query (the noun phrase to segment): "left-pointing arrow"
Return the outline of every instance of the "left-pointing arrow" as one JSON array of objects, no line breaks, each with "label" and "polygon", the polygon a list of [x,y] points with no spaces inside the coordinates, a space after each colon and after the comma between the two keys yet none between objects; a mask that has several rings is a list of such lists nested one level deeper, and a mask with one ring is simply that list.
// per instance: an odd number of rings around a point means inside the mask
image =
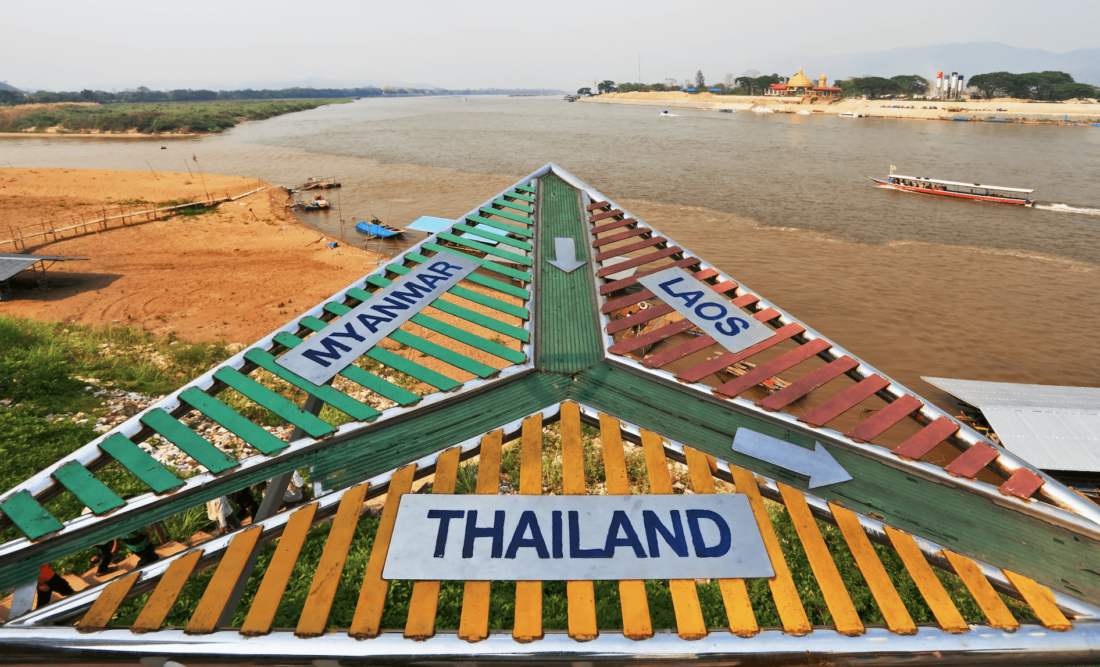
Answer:
[{"label": "left-pointing arrow", "polygon": [[576,259],[575,243],[573,238],[565,237],[556,237],[554,240],[555,252],[555,260],[547,260],[548,263],[568,273],[586,264],[586,260],[582,261]]},{"label": "left-pointing arrow", "polygon": [[815,442],[815,449],[812,450],[746,429],[739,427],[732,446],[734,451],[787,469],[809,477],[809,489],[849,481],[853,478],[829,453],[819,442]]}]

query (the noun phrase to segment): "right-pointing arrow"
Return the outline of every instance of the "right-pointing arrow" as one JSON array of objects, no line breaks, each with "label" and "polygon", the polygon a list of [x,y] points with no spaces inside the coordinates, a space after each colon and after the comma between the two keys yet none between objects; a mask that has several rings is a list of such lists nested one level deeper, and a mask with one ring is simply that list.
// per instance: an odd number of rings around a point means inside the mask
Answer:
[{"label": "right-pointing arrow", "polygon": [[565,272],[568,273],[586,264],[587,260],[582,261],[576,259],[575,243],[573,238],[565,237],[555,237],[554,242],[556,259],[552,260],[548,259],[547,262]]},{"label": "right-pointing arrow", "polygon": [[732,446],[735,451],[809,477],[809,489],[853,480],[852,476],[839,464],[819,442],[815,442],[815,449],[811,450],[740,427],[737,432]]}]

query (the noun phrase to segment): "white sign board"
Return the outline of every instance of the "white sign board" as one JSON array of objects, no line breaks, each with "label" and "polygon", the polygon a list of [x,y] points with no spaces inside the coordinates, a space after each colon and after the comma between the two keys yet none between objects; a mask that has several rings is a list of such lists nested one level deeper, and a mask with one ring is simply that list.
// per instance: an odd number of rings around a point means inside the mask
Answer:
[{"label": "white sign board", "polygon": [[480,266],[476,261],[448,253],[445,257],[438,255],[421,264],[399,280],[377,292],[368,300],[358,305],[329,327],[308,338],[305,342],[276,360],[280,366],[319,386],[331,379],[355,360],[396,330],[404,323]]},{"label": "white sign board", "polygon": [[691,274],[678,267],[673,267],[663,271],[638,278],[639,282],[729,351],[738,352],[775,335],[776,331],[749,316],[713,291],[710,286],[694,279]]},{"label": "white sign board", "polygon": [[516,496],[407,494],[402,496],[383,574],[385,580],[537,580],[542,581],[725,578],[770,578],[775,575],[747,496],[740,494],[635,496]]}]

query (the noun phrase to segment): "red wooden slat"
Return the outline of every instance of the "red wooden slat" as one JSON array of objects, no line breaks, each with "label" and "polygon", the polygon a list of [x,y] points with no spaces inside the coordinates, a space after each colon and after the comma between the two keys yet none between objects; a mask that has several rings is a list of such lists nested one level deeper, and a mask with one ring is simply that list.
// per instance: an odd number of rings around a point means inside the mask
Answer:
[{"label": "red wooden slat", "polygon": [[[655,297],[655,294],[649,290],[643,290],[605,303],[601,308],[602,313],[607,314],[615,311]],[[726,281],[709,287],[717,293],[724,293],[735,289],[739,286],[731,281]],[[717,270],[707,269],[706,270],[695,273],[693,277],[698,280],[702,281],[717,274]]]},{"label": "red wooden slat", "polygon": [[685,319],[667,325],[637,337],[625,340],[612,346],[610,352],[621,355],[644,346],[653,344],[671,336],[691,329],[693,325],[690,321]]},{"label": "red wooden slat", "polygon": [[947,472],[953,475],[969,478],[974,478],[977,473],[1000,455],[997,449],[983,442],[979,442],[970,447],[945,468]]},{"label": "red wooden slat", "polygon": [[616,209],[602,213],[595,215],[590,218],[589,222],[596,222],[605,219],[624,215],[623,211],[617,209]]},{"label": "red wooden slat", "polygon": [[595,261],[603,261],[610,258],[620,256],[638,250],[652,246],[663,244],[668,241],[666,238],[659,236],[642,240],[632,244],[612,249],[597,253],[595,257]]},{"label": "red wooden slat", "polygon": [[862,401],[888,386],[890,382],[878,375],[872,375],[829,400],[803,416],[798,417],[799,421],[816,426],[823,426]]},{"label": "red wooden slat", "polygon": [[622,227],[637,224],[636,220],[632,218],[624,218],[626,219],[619,220],[592,228],[590,231],[593,235],[601,233]]},{"label": "red wooden slat", "polygon": [[[748,358],[777,344],[804,332],[805,328],[798,324],[793,323],[777,329],[775,335],[765,340],[737,353],[727,352],[713,359],[695,365],[678,374],[677,379],[687,382],[697,382],[733,364]],[[669,363],[679,356],[660,364]],[[660,355],[656,355],[651,359],[655,359]],[[674,351],[678,348],[673,348],[670,352]],[[647,359],[646,364],[651,361]]]},{"label": "red wooden slat", "polygon": [[[718,293],[724,293],[729,291],[734,290],[738,287],[737,283],[728,280],[717,284],[712,287],[713,290]],[[698,275],[696,277],[698,280]]]},{"label": "red wooden slat", "polygon": [[637,284],[638,278],[671,268],[675,267],[686,268],[700,264],[702,260],[692,257],[689,257],[652,269],[636,273],[632,276],[615,281],[609,282],[600,287],[600,295],[603,296],[631,286]]},{"label": "red wooden slat", "polygon": [[758,296],[751,294],[745,294],[732,300],[731,303],[738,307],[746,307],[756,303],[760,300]]},{"label": "red wooden slat", "polygon": [[939,444],[955,433],[960,428],[954,421],[945,417],[940,417],[911,437],[893,451],[894,454],[902,458],[913,460],[919,460]]},{"label": "red wooden slat", "polygon": [[881,409],[844,435],[858,442],[869,442],[918,409],[923,405],[920,400],[908,394],[904,394],[899,398]]},{"label": "red wooden slat", "polygon": [[600,201],[602,202],[593,203],[586,207],[586,210],[590,212],[591,211],[601,208],[609,207],[610,203],[607,201]]},{"label": "red wooden slat", "polygon": [[795,349],[785,353],[714,389],[714,393],[732,398],[779,373],[789,369],[802,362],[832,347],[827,340],[818,338]]},{"label": "red wooden slat", "polygon": [[659,259],[683,253],[683,249],[677,246],[667,248],[635,258],[632,258],[620,263],[603,267],[598,271],[597,276],[602,277],[632,268],[650,263]]},{"label": "red wooden slat", "polygon": [[[680,344],[673,348],[651,356],[642,361],[649,368],[659,368],[679,359],[704,349],[716,343],[709,335],[703,335]],[[773,309],[754,314],[752,317],[761,321],[766,321],[780,314]],[[748,349],[739,354],[749,353],[754,354],[760,350]],[[783,329],[776,331],[779,336]]]},{"label": "red wooden slat", "polygon": [[777,392],[770,395],[757,403],[758,406],[767,410],[776,411],[805,396],[811,392],[859,365],[859,362],[846,355],[810,373]]},{"label": "red wooden slat", "polygon": [[597,239],[592,242],[592,246],[596,248],[632,237],[653,233],[651,229],[641,227],[637,227],[623,232],[602,238]]},{"label": "red wooden slat", "polygon": [[759,321],[766,322],[779,317],[783,314],[773,308],[769,308],[753,314],[753,317]]},{"label": "red wooden slat", "polygon": [[999,487],[999,491],[1003,494],[1018,497],[1022,499],[1028,499],[1045,483],[1043,479],[1031,471],[1026,469],[1021,468],[1016,470],[1009,478],[1006,482]]},{"label": "red wooden slat", "polygon": [[718,271],[714,269],[705,269],[693,275],[693,277],[698,280],[705,280],[718,275]]},{"label": "red wooden slat", "polygon": [[666,304],[661,304],[638,312],[610,323],[607,328],[607,333],[610,335],[634,326],[648,322],[675,311],[672,307]]}]

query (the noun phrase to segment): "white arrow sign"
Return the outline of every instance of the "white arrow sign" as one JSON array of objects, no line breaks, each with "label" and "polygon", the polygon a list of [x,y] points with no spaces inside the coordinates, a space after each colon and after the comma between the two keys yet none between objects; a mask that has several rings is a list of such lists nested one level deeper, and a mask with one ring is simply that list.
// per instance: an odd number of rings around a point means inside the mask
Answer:
[{"label": "white arrow sign", "polygon": [[819,442],[815,442],[815,449],[811,451],[803,447],[742,428],[738,428],[732,447],[734,451],[787,469],[809,477],[809,489],[850,481],[852,477],[823,447]]},{"label": "white arrow sign", "polygon": [[554,238],[555,252],[555,260],[547,260],[548,263],[567,273],[571,272],[576,269],[586,264],[587,260],[582,261],[576,259],[575,243],[573,238],[559,237]]}]

